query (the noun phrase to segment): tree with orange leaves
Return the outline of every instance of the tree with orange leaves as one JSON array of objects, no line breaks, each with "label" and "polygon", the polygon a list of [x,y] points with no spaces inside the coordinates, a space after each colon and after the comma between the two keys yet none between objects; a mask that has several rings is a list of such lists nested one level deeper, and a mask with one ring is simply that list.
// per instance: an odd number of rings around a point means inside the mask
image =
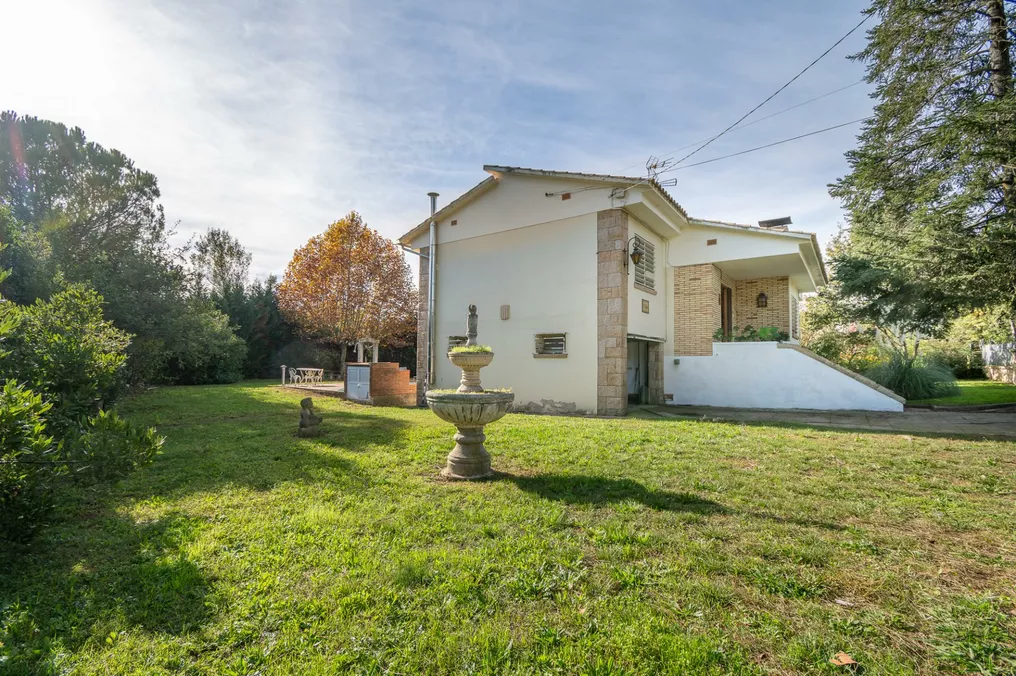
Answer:
[{"label": "tree with orange leaves", "polygon": [[417,292],[413,285],[409,266],[395,243],[368,227],[357,212],[353,211],[329,226],[323,234],[311,238],[306,245],[296,251],[278,289],[278,301],[283,314],[308,336],[341,347],[344,363],[347,346],[370,337],[383,345],[394,345],[403,337],[412,333],[416,318]]}]

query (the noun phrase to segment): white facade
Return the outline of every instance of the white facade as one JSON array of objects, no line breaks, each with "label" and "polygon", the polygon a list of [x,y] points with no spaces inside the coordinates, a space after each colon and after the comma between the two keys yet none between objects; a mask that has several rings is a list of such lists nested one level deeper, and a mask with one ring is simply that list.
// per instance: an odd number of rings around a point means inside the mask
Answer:
[{"label": "white facade", "polygon": [[[479,313],[478,342],[490,345],[496,354],[493,363],[481,371],[484,388],[511,387],[516,394],[516,407],[540,409],[555,404],[581,412],[596,411],[596,240],[596,213],[439,244],[436,280],[437,300],[435,305],[437,353],[434,388],[443,389],[457,387],[461,373],[444,357],[450,336],[463,336],[468,305],[476,304]],[[545,333],[566,333],[567,357],[534,358],[534,336]],[[508,304],[509,320],[500,320],[500,307]]]},{"label": "white facade", "polygon": [[[667,257],[667,245],[669,241],[661,237],[637,219],[629,218],[629,237],[639,235],[655,247],[655,294],[636,286],[636,276],[631,269],[628,278],[628,334],[664,339],[668,336],[667,319],[670,315],[667,310]],[[648,303],[648,313],[644,312],[643,300]],[[629,261],[629,268],[634,268],[633,264]]]},{"label": "white facade", "polygon": [[664,363],[665,390],[675,396],[672,404],[745,408],[898,411],[904,410],[902,402],[848,375],[794,349],[783,349],[776,343],[714,343],[712,356],[679,356],[679,364]]},{"label": "white facade", "polygon": [[[758,228],[691,219],[659,186],[632,178],[571,174],[488,166],[491,177],[436,213],[435,336],[435,365],[432,388],[456,388],[460,373],[444,358],[452,336],[464,336],[467,307],[475,304],[479,311],[479,343],[492,345],[496,359],[481,372],[485,388],[512,387],[519,410],[596,413],[604,349],[598,342],[598,302],[598,255],[598,212],[621,209],[627,212],[627,238],[637,235],[654,247],[653,289],[636,283],[634,264],[628,263],[626,329],[629,343],[662,345],[663,390],[668,403],[739,407],[900,410],[900,402],[802,352],[759,343],[715,343],[712,356],[687,356],[674,353],[674,267],[711,264],[732,280],[787,276],[790,298],[817,289],[825,280],[816,238],[808,233],[763,231]],[[567,356],[535,355],[536,335],[566,333]],[[402,243],[418,251],[429,246],[428,220],[402,237]],[[509,318],[501,319],[502,306]]]}]

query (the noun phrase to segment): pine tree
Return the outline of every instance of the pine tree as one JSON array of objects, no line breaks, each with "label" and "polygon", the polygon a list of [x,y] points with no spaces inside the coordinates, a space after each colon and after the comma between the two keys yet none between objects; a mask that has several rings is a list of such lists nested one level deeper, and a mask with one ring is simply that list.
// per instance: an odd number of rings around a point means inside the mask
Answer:
[{"label": "pine tree", "polygon": [[[1011,0],[875,0],[867,11],[881,22],[868,32],[869,46],[853,58],[864,62],[878,102],[873,117],[864,125],[858,148],[846,154],[852,171],[831,187],[831,194],[842,199],[849,218],[849,244],[833,262],[841,281],[854,282],[856,290],[889,303],[911,303],[916,289],[926,304],[940,307],[944,313],[1003,304],[1007,309],[1011,331],[1016,338],[1016,98],[1013,67],[1013,38],[1016,33],[1016,3]],[[895,295],[903,288],[911,297]],[[895,284],[878,284],[891,277]],[[866,279],[852,279],[862,273]]]}]

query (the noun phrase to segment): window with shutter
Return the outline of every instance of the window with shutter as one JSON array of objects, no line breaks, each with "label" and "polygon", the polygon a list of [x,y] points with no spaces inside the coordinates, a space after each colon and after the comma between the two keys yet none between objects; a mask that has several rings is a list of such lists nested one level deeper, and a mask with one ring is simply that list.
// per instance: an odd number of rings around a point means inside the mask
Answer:
[{"label": "window with shutter", "polygon": [[566,333],[547,333],[545,334],[536,334],[535,341],[534,356],[539,357],[567,357],[566,340]]},{"label": "window with shutter", "polygon": [[634,236],[633,249],[633,253],[638,251],[641,255],[638,263],[634,265],[635,271],[635,283],[651,290],[655,290],[655,245],[637,234]]}]

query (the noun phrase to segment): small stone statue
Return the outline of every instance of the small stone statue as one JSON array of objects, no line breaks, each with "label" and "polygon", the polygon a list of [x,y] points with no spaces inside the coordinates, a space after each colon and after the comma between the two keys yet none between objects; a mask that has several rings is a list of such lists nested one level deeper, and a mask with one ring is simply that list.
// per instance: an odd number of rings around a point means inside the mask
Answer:
[{"label": "small stone statue", "polygon": [[475,305],[469,305],[469,313],[467,317],[467,338],[466,345],[469,346],[476,345],[478,319],[477,314],[477,309]]},{"label": "small stone statue", "polygon": [[322,418],[314,413],[312,397],[306,397],[301,402],[301,412],[298,433],[298,437],[315,437],[320,435],[320,425]]}]

